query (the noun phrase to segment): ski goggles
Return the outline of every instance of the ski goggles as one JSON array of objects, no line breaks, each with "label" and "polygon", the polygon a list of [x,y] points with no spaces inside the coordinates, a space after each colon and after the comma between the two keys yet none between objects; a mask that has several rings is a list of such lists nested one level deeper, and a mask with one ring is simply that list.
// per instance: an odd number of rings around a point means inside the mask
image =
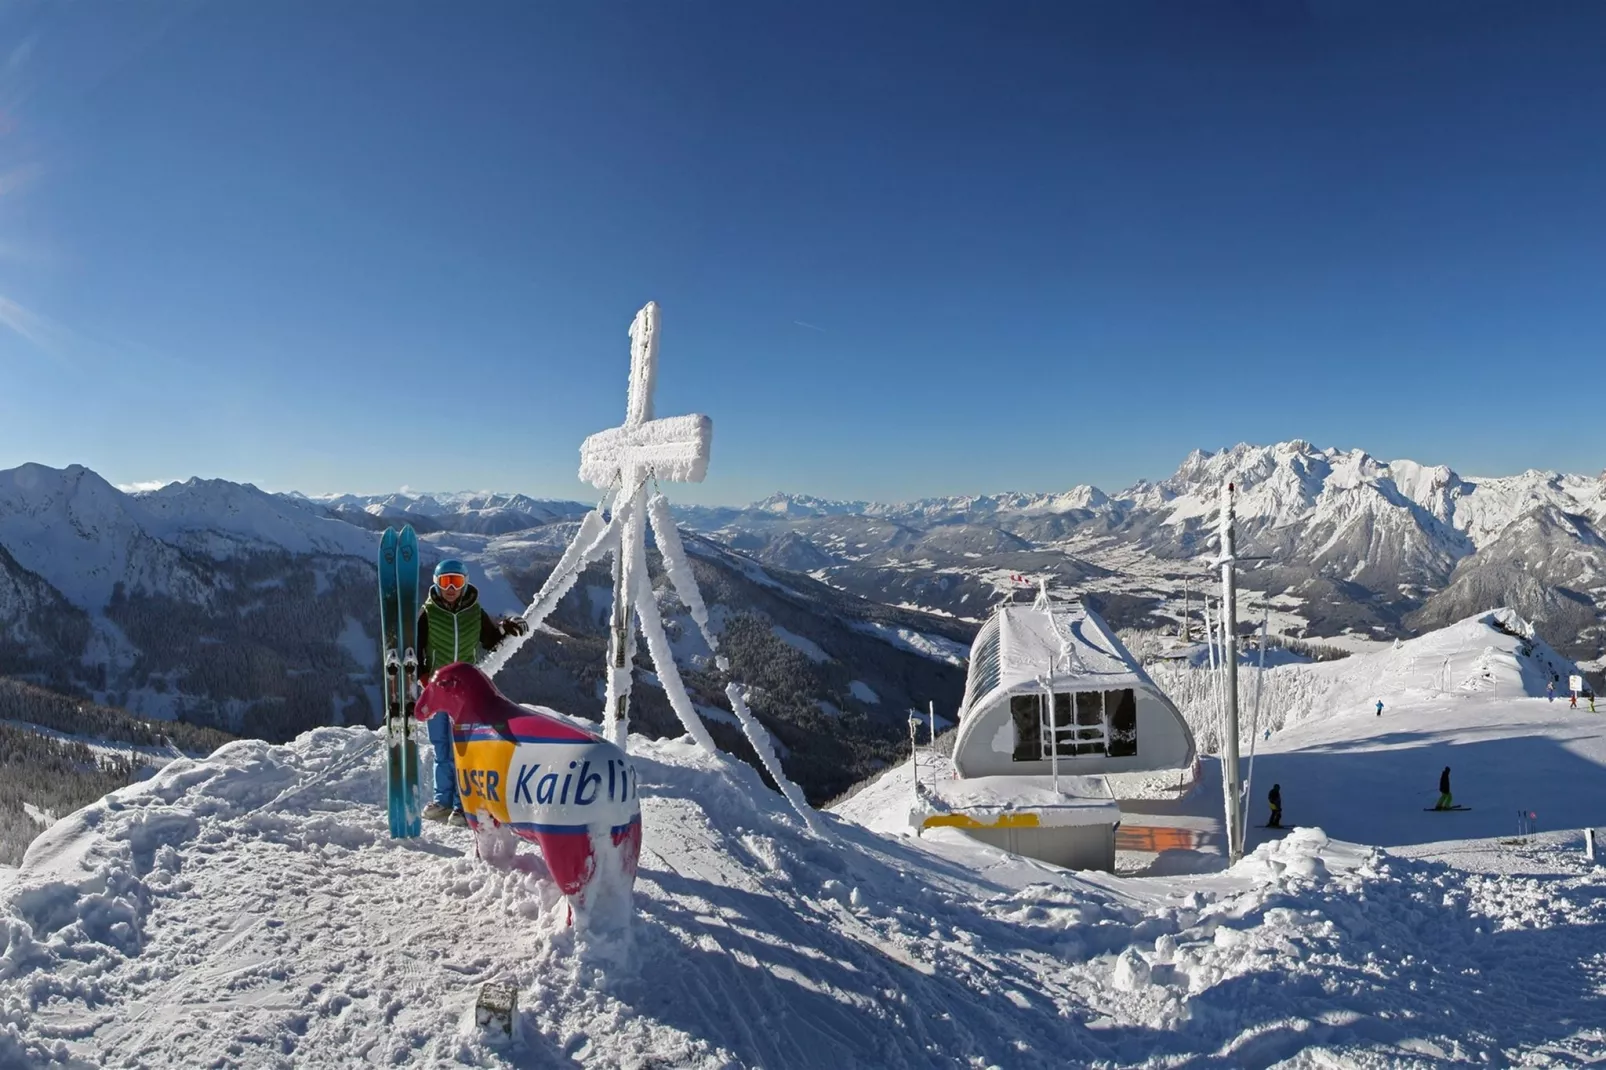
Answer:
[{"label": "ski goggles", "polygon": [[436,585],[444,590],[460,590],[466,587],[467,581],[466,576],[459,574],[445,574],[435,580]]}]

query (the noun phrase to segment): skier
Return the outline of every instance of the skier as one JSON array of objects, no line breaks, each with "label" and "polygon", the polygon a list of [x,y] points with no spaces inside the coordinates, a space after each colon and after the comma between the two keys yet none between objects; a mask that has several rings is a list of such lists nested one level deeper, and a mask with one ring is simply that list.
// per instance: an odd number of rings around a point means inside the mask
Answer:
[{"label": "skier", "polygon": [[1547,683],[1547,701],[1552,702],[1554,701],[1555,691],[1555,680],[1553,679]]},{"label": "skier", "polygon": [[1446,766],[1442,771],[1439,783],[1440,798],[1434,809],[1439,810],[1451,809],[1453,802],[1450,787],[1450,767]]},{"label": "skier", "polygon": [[[427,683],[434,671],[456,662],[477,663],[481,646],[488,651],[495,648],[507,635],[524,635],[529,625],[517,616],[495,621],[479,605],[477,588],[468,583],[465,565],[456,559],[444,559],[435,567],[432,586],[418,617],[420,684]],[[464,826],[468,823],[459,801],[450,718],[444,713],[437,713],[428,721],[428,734],[435,751],[434,799],[421,813],[425,820],[444,820],[450,825]]]},{"label": "skier", "polygon": [[1577,693],[1573,691],[1570,695],[1570,700],[1569,709],[1577,709]]},{"label": "skier", "polygon": [[1376,716],[1380,717],[1385,705],[1382,700],[1378,700],[1376,704]]},{"label": "skier", "polygon": [[1267,828],[1281,828],[1281,822],[1282,806],[1280,792],[1280,784],[1274,784],[1268,795],[1268,800],[1270,807],[1270,816],[1267,824]]}]

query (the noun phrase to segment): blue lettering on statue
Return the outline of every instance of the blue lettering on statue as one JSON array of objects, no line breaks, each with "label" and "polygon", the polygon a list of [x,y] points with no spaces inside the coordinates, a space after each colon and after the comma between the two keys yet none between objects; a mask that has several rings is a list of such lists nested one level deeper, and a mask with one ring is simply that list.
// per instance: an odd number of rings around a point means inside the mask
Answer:
[{"label": "blue lettering on statue", "polygon": [[540,804],[550,804],[554,802],[557,789],[557,783],[559,778],[557,773],[548,773],[539,779],[536,794],[536,802]]},{"label": "blue lettering on statue", "polygon": [[[601,773],[590,772],[590,761],[585,761],[581,767],[575,793],[574,801],[576,805],[585,806],[595,802],[600,791],[602,777]],[[588,782],[593,786],[590,796],[586,795]]]},{"label": "blue lettering on statue", "polygon": [[529,781],[540,768],[540,763],[522,766],[516,780],[514,799],[515,803],[522,801],[526,803],[533,803],[529,788]]},{"label": "blue lettering on statue", "polygon": [[500,774],[496,771],[492,770],[488,770],[485,774],[486,784],[485,782],[486,797],[493,802],[502,802],[497,793],[500,778]]}]

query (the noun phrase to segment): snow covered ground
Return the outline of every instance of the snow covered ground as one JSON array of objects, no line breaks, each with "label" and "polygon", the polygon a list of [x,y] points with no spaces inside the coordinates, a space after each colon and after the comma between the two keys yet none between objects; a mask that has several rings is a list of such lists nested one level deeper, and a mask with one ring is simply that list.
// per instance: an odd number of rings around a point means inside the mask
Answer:
[{"label": "snow covered ground", "polygon": [[[0,875],[0,1067],[427,1065],[653,1067],[1431,1067],[1457,1063],[1551,1066],[1606,1060],[1606,870],[1584,860],[1579,826],[1606,822],[1606,713],[1592,719],[1497,686],[1461,697],[1386,698],[1385,727],[1367,710],[1307,716],[1277,732],[1256,765],[1257,796],[1277,778],[1292,822],[1315,825],[1260,843],[1231,871],[1196,850],[1199,873],[1165,876],[1077,874],[1002,854],[950,830],[899,836],[894,819],[912,772],[904,765],[824,818],[837,842],[823,841],[748,767],[679,741],[630,740],[643,791],[644,848],[630,929],[577,931],[533,852],[505,871],[476,860],[467,831],[430,825],[418,842],[386,838],[378,736],[359,728],[321,728],[283,746],[236,741],[205,760],[183,759],[54,825],[33,845],[20,871]],[[512,978],[521,988],[516,1038],[500,1046],[472,1020],[479,983]],[[1572,828],[1514,843],[1506,810],[1526,804],[1568,813]],[[1419,809],[1445,763],[1469,812],[1436,815]],[[1220,792],[1216,779],[1169,814],[1143,820],[1206,821]]]}]

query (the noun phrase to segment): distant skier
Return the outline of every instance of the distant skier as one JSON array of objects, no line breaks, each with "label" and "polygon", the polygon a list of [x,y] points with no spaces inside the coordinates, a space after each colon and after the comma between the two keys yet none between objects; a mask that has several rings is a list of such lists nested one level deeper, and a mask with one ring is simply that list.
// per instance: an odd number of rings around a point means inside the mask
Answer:
[{"label": "distant skier", "polygon": [[1439,782],[1440,797],[1434,809],[1439,810],[1451,809],[1453,802],[1450,786],[1450,767],[1446,766],[1443,770]]},{"label": "distant skier", "polygon": [[1547,701],[1553,702],[1555,695],[1555,680],[1553,679],[1547,683]]},{"label": "distant skier", "polygon": [[1570,692],[1570,698],[1569,709],[1577,709],[1577,692]]},{"label": "distant skier", "polygon": [[[508,635],[524,635],[529,625],[520,617],[510,617],[496,623],[479,605],[477,588],[468,583],[465,565],[456,559],[445,559],[435,567],[432,586],[420,612],[418,620],[420,683],[427,683],[433,671],[455,662],[478,663],[480,647],[491,651]],[[450,718],[439,712],[428,721],[428,734],[435,751],[434,798],[420,815],[427,820],[444,820],[450,825],[465,826],[467,822],[459,800]]]},{"label": "distant skier", "polygon": [[1280,784],[1274,784],[1268,795],[1268,800],[1270,808],[1270,816],[1267,824],[1268,828],[1281,828],[1282,805],[1280,793]]},{"label": "distant skier", "polygon": [[1376,716],[1380,717],[1384,708],[1384,704],[1382,700],[1378,700],[1376,704]]}]

